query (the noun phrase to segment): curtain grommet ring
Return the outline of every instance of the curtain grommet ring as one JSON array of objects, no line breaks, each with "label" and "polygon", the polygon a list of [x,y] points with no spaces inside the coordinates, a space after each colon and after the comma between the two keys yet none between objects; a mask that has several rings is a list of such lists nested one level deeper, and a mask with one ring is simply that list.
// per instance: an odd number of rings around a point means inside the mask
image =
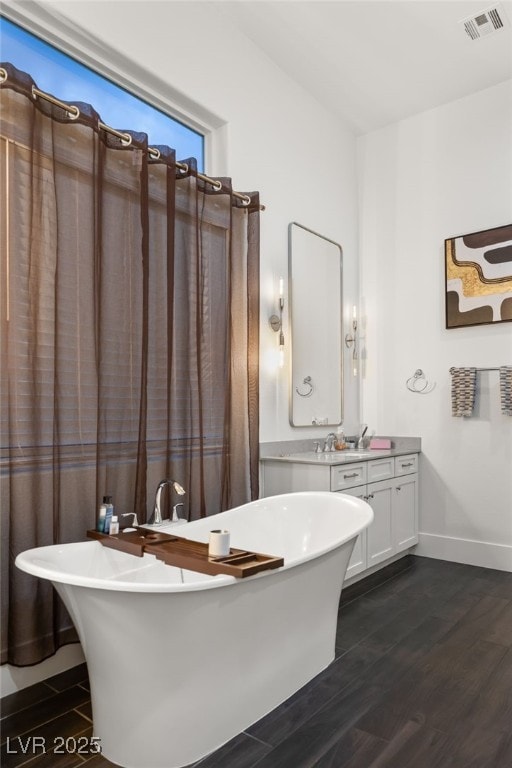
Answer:
[{"label": "curtain grommet ring", "polygon": [[4,68],[0,68],[0,83],[2,83],[6,82],[8,78],[8,74],[6,70]]},{"label": "curtain grommet ring", "polygon": [[156,148],[151,147],[147,150],[151,158],[155,160],[160,160],[161,156],[161,151]]},{"label": "curtain grommet ring", "polygon": [[68,112],[68,116],[70,120],[77,120],[80,116],[80,109],[75,105],[71,105],[67,111]]},{"label": "curtain grommet ring", "polygon": [[184,176],[188,174],[189,170],[189,167],[187,163],[181,163],[176,165],[177,170]]},{"label": "curtain grommet ring", "polygon": [[210,182],[216,191],[222,191],[222,186],[223,188],[222,182],[221,182],[218,180],[213,180],[212,178],[211,182]]}]

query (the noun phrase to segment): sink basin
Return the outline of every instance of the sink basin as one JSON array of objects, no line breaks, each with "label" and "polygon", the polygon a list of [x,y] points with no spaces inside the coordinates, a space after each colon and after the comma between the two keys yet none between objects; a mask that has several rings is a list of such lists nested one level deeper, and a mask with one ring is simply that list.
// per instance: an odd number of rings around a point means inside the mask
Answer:
[{"label": "sink basin", "polygon": [[314,461],[331,463],[340,461],[341,457],[341,452],[327,452],[317,453],[314,451],[307,451],[294,454],[286,454],[282,457],[297,461]]},{"label": "sink basin", "polygon": [[348,449],[350,450],[345,450],[341,453],[346,456],[349,456],[355,458],[366,458],[370,456],[370,451],[361,450],[361,451],[356,450],[352,450]]},{"label": "sink basin", "polygon": [[386,456],[390,454],[390,449],[378,450],[365,449],[361,450],[349,450],[351,449],[342,451],[342,453],[352,457],[361,458],[370,458],[378,456]]},{"label": "sink basin", "polygon": [[307,451],[295,453],[285,454],[271,458],[298,462],[336,464],[359,459],[371,459],[389,455],[391,450],[357,450],[348,450],[318,453],[314,451]]}]

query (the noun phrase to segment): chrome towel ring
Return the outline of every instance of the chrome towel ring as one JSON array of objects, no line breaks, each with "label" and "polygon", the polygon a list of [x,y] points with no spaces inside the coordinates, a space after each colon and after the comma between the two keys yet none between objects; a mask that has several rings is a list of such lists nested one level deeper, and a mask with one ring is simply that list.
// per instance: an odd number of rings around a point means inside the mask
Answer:
[{"label": "chrome towel ring", "polygon": [[417,369],[413,375],[406,382],[407,389],[412,392],[418,394],[427,394],[433,390],[436,386],[435,382],[429,382],[426,377],[422,369]]},{"label": "chrome towel ring", "polygon": [[298,395],[305,398],[310,397],[313,392],[314,388],[312,381],[312,376],[306,376],[303,380],[302,384],[309,388],[308,391],[304,392],[299,391],[299,389],[297,386],[295,389]]}]

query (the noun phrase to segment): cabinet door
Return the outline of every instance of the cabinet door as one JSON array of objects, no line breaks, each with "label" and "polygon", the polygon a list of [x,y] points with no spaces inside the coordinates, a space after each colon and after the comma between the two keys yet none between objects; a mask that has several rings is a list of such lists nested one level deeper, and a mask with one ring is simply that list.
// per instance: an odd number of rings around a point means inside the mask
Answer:
[{"label": "cabinet door", "polygon": [[393,505],[395,493],[395,480],[371,483],[367,487],[367,499],[374,512],[374,520],[367,530],[367,567],[371,567],[391,557],[395,553],[393,531]]},{"label": "cabinet door", "polygon": [[396,552],[402,551],[418,543],[418,476],[414,474],[412,475],[406,475],[400,478],[395,479],[395,487],[393,509],[393,521],[394,537]]},{"label": "cabinet door", "polygon": [[[347,569],[346,580],[365,570],[367,566],[367,530],[365,529],[358,535]],[[366,485],[360,487],[343,491],[343,494],[366,500]]]}]

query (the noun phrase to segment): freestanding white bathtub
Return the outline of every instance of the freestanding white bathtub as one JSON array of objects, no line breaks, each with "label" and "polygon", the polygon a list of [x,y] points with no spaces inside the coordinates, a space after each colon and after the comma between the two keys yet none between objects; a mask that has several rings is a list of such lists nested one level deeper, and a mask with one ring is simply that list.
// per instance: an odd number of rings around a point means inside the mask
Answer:
[{"label": "freestanding white bathtub", "polygon": [[[373,519],[372,509],[363,501],[344,494],[325,492],[302,492],[265,498],[211,517],[179,526],[179,536],[206,542],[211,528],[223,528],[231,531],[231,546],[284,557],[284,566],[242,579],[224,575],[210,576],[165,565],[147,553],[141,558],[103,547],[97,540],[31,549],[17,556],[16,565],[22,570],[52,582],[64,602],[78,631],[89,670],[95,736],[106,758],[126,768],[178,768],[200,759],[265,715],[326,667],[334,658],[338,604],[346,570],[356,537]],[[170,524],[160,526],[160,532],[176,531]]]}]

